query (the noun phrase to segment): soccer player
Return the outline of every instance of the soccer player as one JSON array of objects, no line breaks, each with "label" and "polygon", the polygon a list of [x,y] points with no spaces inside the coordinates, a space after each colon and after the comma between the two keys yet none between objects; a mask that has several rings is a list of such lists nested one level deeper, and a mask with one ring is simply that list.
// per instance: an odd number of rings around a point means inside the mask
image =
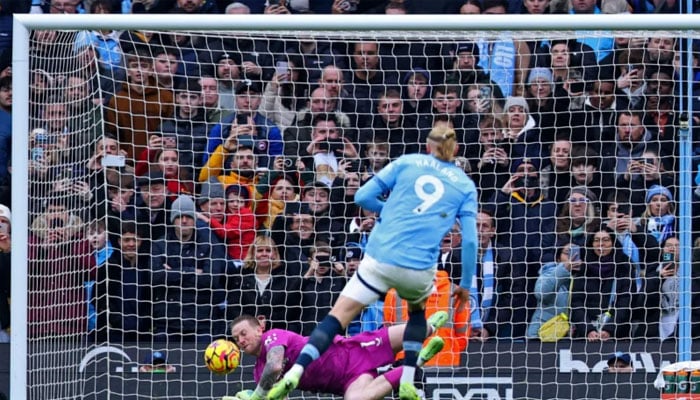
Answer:
[{"label": "soccer player", "polygon": [[281,400],[298,385],[305,369],[328,349],[334,339],[365,306],[384,296],[389,289],[394,288],[402,299],[408,300],[409,318],[404,333],[403,343],[405,359],[399,392],[400,400],[419,400],[414,382],[417,355],[426,336],[425,301],[432,291],[441,240],[453,224],[456,218],[460,219],[462,230],[462,271],[461,281],[454,294],[457,308],[460,312],[469,301],[469,290],[476,264],[477,234],[476,230],[477,194],[474,184],[453,161],[457,148],[456,131],[445,127],[434,127],[427,139],[428,154],[411,154],[402,156],[389,164],[358,190],[354,201],[364,209],[379,213],[379,218],[369,238],[363,259],[358,270],[345,287],[331,311],[317,326],[293,366],[268,394],[269,400]]},{"label": "soccer player", "polygon": [[[327,352],[308,368],[308,372],[299,382],[299,389],[342,396],[347,400],[363,400],[382,399],[398,387],[402,367],[395,368],[381,375],[377,373],[377,368],[391,364],[402,347],[402,339],[406,324],[366,332],[347,338],[336,336]],[[285,360],[297,358],[308,338],[287,330],[275,329],[265,332],[263,320],[244,313],[231,323],[231,333],[234,340],[242,351],[257,358],[254,370],[254,378],[258,385],[255,391],[245,390],[237,393],[235,397],[226,396],[221,400],[261,400],[285,369]],[[438,353],[445,344],[442,338],[434,336],[420,353],[418,365],[422,365]],[[433,314],[428,320],[427,330],[434,331],[443,326],[448,318],[447,313],[443,311]]]}]

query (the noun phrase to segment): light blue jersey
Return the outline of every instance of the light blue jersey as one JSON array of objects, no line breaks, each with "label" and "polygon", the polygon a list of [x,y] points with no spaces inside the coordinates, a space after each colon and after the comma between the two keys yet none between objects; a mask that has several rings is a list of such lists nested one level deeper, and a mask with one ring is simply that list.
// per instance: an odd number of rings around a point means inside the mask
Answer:
[{"label": "light blue jersey", "polygon": [[[369,182],[358,191],[355,200],[361,207],[376,211],[381,210],[376,224],[370,235],[366,248],[366,253],[379,262],[412,269],[421,270],[429,269],[435,265],[439,254],[439,247],[443,237],[451,228],[457,218],[476,218],[478,204],[475,185],[462,170],[450,162],[442,161],[431,155],[410,154],[402,156],[385,167]],[[378,190],[389,197],[383,204],[377,201]]]}]

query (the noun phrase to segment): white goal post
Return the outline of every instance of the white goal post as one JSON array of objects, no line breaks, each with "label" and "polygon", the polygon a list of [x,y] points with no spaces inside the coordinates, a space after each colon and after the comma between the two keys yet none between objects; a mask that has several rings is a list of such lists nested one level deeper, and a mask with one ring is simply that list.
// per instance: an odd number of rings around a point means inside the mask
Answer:
[{"label": "white goal post", "polygon": [[[700,36],[700,15],[557,15],[539,17],[520,15],[495,16],[419,15],[397,16],[363,15],[341,16],[311,15],[285,15],[277,16],[247,15],[243,17],[231,15],[208,15],[195,18],[177,14],[159,15],[50,15],[16,14],[14,18],[12,67],[13,96],[12,197],[12,269],[11,350],[12,360],[10,397],[15,400],[27,397],[28,355],[28,337],[27,316],[28,298],[29,220],[29,137],[26,133],[30,131],[29,111],[30,97],[30,31],[35,30],[94,30],[105,29],[128,30],[231,32],[282,32],[286,34],[304,32],[322,32],[325,36],[356,38],[386,38],[393,34],[419,38],[425,31],[435,36],[445,33],[452,37],[462,34],[466,39],[492,31],[505,32],[515,37],[521,32],[537,32],[542,35],[555,31],[564,36],[576,31],[639,32],[669,32],[682,39],[681,49],[692,49],[692,39]],[[679,197],[677,201],[678,232],[680,240],[680,324],[678,328],[678,361],[690,361],[692,336],[690,326],[691,292],[691,253],[693,246],[691,239],[692,168],[691,159],[693,121],[691,117],[688,125],[679,127]],[[681,114],[693,115],[692,92],[693,73],[692,57],[687,57],[683,70],[688,74],[682,77]]]}]

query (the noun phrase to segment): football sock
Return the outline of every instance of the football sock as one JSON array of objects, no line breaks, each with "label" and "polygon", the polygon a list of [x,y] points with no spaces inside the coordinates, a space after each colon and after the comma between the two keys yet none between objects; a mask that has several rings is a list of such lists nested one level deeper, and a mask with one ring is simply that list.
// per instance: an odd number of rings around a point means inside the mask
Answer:
[{"label": "football sock", "polygon": [[419,353],[422,347],[422,343],[425,339],[427,330],[427,324],[424,310],[417,310],[409,312],[408,321],[404,333],[403,342],[403,346],[405,354],[403,372],[401,378],[401,382],[408,382],[413,384],[415,375],[415,369]]},{"label": "football sock", "polygon": [[312,333],[307,343],[303,348],[295,364],[300,366],[305,369],[311,362],[319,358],[328,348],[332,342],[334,337],[341,332],[342,326],[337,318],[329,314],[317,326]]}]

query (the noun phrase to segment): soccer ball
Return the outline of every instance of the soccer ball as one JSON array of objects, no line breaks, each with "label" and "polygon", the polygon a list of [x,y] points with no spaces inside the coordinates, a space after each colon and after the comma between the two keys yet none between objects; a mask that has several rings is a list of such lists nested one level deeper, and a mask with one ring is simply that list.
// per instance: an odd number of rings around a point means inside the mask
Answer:
[{"label": "soccer ball", "polygon": [[204,353],[204,362],[208,369],[213,372],[219,374],[227,374],[232,372],[238,367],[240,360],[240,351],[237,345],[230,341],[223,339],[218,339],[207,346]]}]

